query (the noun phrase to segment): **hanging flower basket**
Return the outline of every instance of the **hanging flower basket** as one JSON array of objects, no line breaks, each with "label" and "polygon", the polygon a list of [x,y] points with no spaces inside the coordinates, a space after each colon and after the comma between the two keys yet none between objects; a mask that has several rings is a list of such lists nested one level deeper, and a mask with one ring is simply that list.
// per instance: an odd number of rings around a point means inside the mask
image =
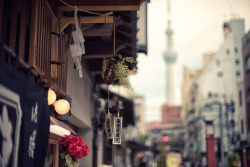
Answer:
[{"label": "hanging flower basket", "polygon": [[128,79],[126,74],[129,70],[128,66],[124,63],[126,62],[130,63],[134,63],[137,61],[134,61],[133,57],[123,57],[120,55],[113,57],[105,59],[104,58],[103,65],[102,78],[104,79],[104,83],[108,85],[110,85],[116,80],[118,80],[119,84],[120,85],[127,88],[132,88],[130,83]]},{"label": "hanging flower basket", "polygon": [[88,147],[84,142],[81,137],[77,136],[69,135],[70,136],[62,137],[61,137],[59,141],[60,145],[60,156],[63,161],[64,159],[65,166],[68,167],[78,167],[79,165],[78,159],[80,159],[83,157],[87,156],[89,152],[89,148]]}]

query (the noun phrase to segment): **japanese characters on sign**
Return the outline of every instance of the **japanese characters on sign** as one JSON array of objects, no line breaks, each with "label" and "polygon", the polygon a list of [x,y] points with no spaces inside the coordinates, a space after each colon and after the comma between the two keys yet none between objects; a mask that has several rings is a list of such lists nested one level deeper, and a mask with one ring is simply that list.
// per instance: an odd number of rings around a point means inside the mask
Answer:
[{"label": "japanese characters on sign", "polygon": [[112,130],[111,121],[111,117],[108,113],[105,117],[105,125],[107,137],[108,139],[112,139],[113,135],[112,137]]},{"label": "japanese characters on sign", "polygon": [[113,140],[113,144],[121,144],[121,140],[122,128],[122,122],[123,118],[121,117],[114,117],[114,129]]}]

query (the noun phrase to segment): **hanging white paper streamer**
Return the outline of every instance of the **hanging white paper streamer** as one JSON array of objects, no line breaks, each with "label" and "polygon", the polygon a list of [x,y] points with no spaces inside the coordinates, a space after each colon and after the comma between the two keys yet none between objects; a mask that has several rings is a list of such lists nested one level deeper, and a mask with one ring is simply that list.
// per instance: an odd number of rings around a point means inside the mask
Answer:
[{"label": "hanging white paper streamer", "polygon": [[82,54],[85,54],[85,50],[84,41],[85,41],[81,30],[79,26],[77,15],[77,8],[75,5],[75,12],[74,16],[75,22],[76,31],[73,31],[72,34],[73,39],[74,43],[75,44],[71,44],[70,47],[71,54],[74,60],[75,65],[77,70],[79,70],[79,77],[81,78],[83,77],[81,63],[81,58]]}]

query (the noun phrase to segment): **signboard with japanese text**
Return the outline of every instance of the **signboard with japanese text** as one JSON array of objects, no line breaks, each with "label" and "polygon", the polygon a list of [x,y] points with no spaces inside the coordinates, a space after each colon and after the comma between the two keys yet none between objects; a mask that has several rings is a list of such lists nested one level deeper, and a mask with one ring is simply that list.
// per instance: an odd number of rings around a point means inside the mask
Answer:
[{"label": "signboard with japanese text", "polygon": [[108,139],[112,139],[113,135],[112,137],[112,130],[111,121],[111,117],[108,113],[105,117],[105,126],[107,137]]},{"label": "signboard with japanese text", "polygon": [[114,117],[114,127],[113,140],[113,144],[121,144],[122,128],[122,122],[123,118],[121,117]]}]

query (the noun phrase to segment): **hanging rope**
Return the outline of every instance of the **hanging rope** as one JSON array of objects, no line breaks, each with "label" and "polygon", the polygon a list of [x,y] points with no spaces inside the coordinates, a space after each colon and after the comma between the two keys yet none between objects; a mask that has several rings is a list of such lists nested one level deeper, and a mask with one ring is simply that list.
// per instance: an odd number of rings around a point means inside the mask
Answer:
[{"label": "hanging rope", "polygon": [[[107,14],[103,14],[94,12],[88,11],[78,8],[78,10],[84,12],[97,15],[101,16],[105,16],[106,18]],[[67,3],[62,0],[58,0],[67,6],[72,8],[76,8],[75,7]]]},{"label": "hanging rope", "polygon": [[[109,85],[108,87],[108,104],[109,102]],[[108,108],[108,116],[110,119],[110,114],[109,107]]]},{"label": "hanging rope", "polygon": [[[114,36],[113,43],[114,41],[113,48],[113,52],[114,56],[116,56],[115,45],[115,33],[116,35],[115,30],[115,20],[113,26],[114,24]],[[120,95],[120,88],[118,83],[118,95]],[[118,111],[118,119],[120,114],[120,112],[119,114],[120,110],[119,108]]]},{"label": "hanging rope", "polygon": [[114,32],[113,45],[113,51],[114,57],[116,52],[115,51],[115,19],[114,21],[114,25],[113,23],[114,26],[113,30],[114,28]]},{"label": "hanging rope", "polygon": [[108,103],[109,101],[109,85],[108,87]]}]

